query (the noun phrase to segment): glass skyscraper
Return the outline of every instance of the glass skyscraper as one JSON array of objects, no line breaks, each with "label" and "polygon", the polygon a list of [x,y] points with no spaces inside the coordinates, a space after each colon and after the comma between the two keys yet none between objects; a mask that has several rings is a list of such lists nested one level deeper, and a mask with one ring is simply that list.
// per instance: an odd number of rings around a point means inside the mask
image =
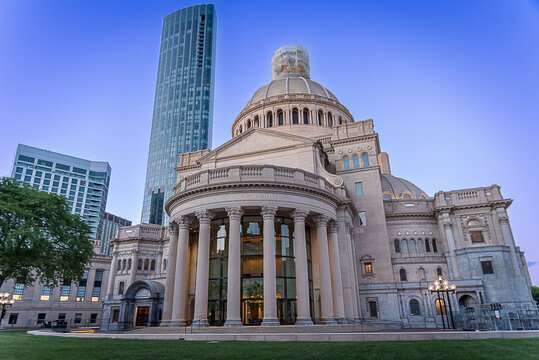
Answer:
[{"label": "glass skyscraper", "polygon": [[112,214],[105,212],[103,216],[102,232],[97,236],[102,240],[101,249],[101,254],[108,255],[110,254],[110,245],[109,247],[110,240],[114,238],[119,228],[125,226],[131,226],[132,222]]},{"label": "glass skyscraper", "polygon": [[81,216],[91,228],[93,238],[97,238],[102,233],[102,229],[111,171],[110,165],[106,162],[91,161],[25,145],[19,144],[15,156],[11,177],[30,185],[37,189],[50,193],[54,193],[67,198],[71,212]]},{"label": "glass skyscraper", "polygon": [[214,5],[209,4],[189,7],[175,12],[164,18],[163,23],[157,80],[145,188],[141,221],[145,223],[168,225],[168,218],[164,211],[164,202],[171,196],[178,177],[173,168],[177,166],[178,154],[205,149],[211,147],[215,58],[216,28],[216,18]]}]

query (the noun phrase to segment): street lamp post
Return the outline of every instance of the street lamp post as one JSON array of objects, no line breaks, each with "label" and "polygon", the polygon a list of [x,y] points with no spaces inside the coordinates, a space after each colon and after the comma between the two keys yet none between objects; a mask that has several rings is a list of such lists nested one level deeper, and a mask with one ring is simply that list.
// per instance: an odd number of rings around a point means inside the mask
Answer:
[{"label": "street lamp post", "polygon": [[[444,319],[444,315],[446,316],[447,324],[448,329],[452,328],[455,329],[450,297],[450,293],[454,293],[456,289],[456,284],[451,284],[440,275],[436,279],[433,284],[428,286],[429,291],[432,293],[436,292],[437,296],[437,311],[439,308],[442,319],[442,324],[445,331],[446,327]],[[446,295],[448,301],[450,317],[451,321],[447,317],[447,311],[445,297]],[[442,298],[440,298],[440,293],[442,294]],[[443,310],[442,307],[442,302],[443,304]]]},{"label": "street lamp post", "polygon": [[13,298],[12,300],[9,299],[10,294],[6,292],[7,293],[0,293],[0,304],[1,308],[0,317],[0,326],[5,315],[7,308],[11,307],[14,302]]}]

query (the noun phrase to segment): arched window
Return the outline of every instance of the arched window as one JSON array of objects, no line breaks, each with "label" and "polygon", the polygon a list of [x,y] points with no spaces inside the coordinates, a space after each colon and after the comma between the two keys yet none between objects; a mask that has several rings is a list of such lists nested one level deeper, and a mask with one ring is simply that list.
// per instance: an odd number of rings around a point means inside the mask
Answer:
[{"label": "arched window", "polygon": [[436,271],[437,276],[443,276],[443,273],[441,268],[439,266]]},{"label": "arched window", "polygon": [[255,127],[259,127],[259,117],[257,114],[254,118],[254,125]]},{"label": "arched window", "polygon": [[149,269],[149,259],[145,259],[144,262],[144,269],[145,271]]},{"label": "arched window", "polygon": [[243,128],[241,124],[239,129],[240,135],[242,133],[243,129]]},{"label": "arched window", "polygon": [[150,269],[151,271],[155,271],[155,266],[156,264],[155,259],[152,259],[150,265]]},{"label": "arched window", "polygon": [[401,252],[400,245],[400,241],[397,239],[394,240],[394,245],[395,251],[396,253],[400,253]]},{"label": "arched window", "polygon": [[339,117],[339,122],[338,120],[339,125],[342,125],[343,124],[342,119],[343,118]]},{"label": "arched window", "polygon": [[142,270],[143,261],[144,260],[140,259],[139,258],[137,266],[137,270]]},{"label": "arched window", "polygon": [[329,111],[328,116],[328,127],[332,127],[333,125],[333,120],[332,115]]},{"label": "arched window", "polygon": [[279,111],[278,114],[278,125],[280,126],[284,125],[284,113],[281,111]]},{"label": "arched window", "polygon": [[416,253],[417,251],[416,247],[416,243],[414,239],[411,239],[409,244],[410,246],[410,252],[412,252]]},{"label": "arched window", "polygon": [[251,121],[252,120],[248,119],[247,124],[247,129],[250,128],[251,128]]},{"label": "arched window", "polygon": [[418,239],[417,242],[417,250],[419,254],[423,254],[424,252],[424,243],[422,239]]},{"label": "arched window", "polygon": [[408,200],[412,199],[411,198],[410,194],[406,193],[403,194],[403,199]]},{"label": "arched window", "polygon": [[430,253],[430,244],[428,239],[425,239],[425,248],[427,253]]},{"label": "arched window", "polygon": [[270,113],[267,115],[268,123],[268,127],[273,127],[273,115],[274,114]]},{"label": "arched window", "polygon": [[318,121],[318,125],[321,126],[322,124],[323,114],[321,110],[318,113],[317,119]]},{"label": "arched window", "polygon": [[353,161],[353,167],[356,168],[360,168],[359,158],[358,155],[353,155],[352,159]]},{"label": "arched window", "polygon": [[303,124],[309,124],[308,115],[308,109],[304,109],[303,112]]},{"label": "arched window", "polygon": [[123,272],[126,268],[126,260],[125,258],[122,262],[122,270]]},{"label": "arched window", "polygon": [[292,114],[292,123],[294,124],[298,124],[299,122],[299,116],[298,111],[297,109],[293,109]]},{"label": "arched window", "polygon": [[400,269],[399,271],[400,281],[405,282],[407,281],[407,277],[406,270],[404,269]]},{"label": "arched window", "polygon": [[350,160],[348,156],[344,156],[342,159],[343,167],[344,170],[349,170],[350,168]]},{"label": "arched window", "polygon": [[437,312],[437,315],[447,315],[446,313],[446,309],[444,300],[442,299],[437,299],[435,303],[436,308]]},{"label": "arched window", "polygon": [[128,259],[127,265],[127,269],[130,270],[131,270],[132,266],[132,259]]},{"label": "arched window", "polygon": [[383,200],[391,200],[391,195],[386,193],[384,194],[383,195]]},{"label": "arched window", "polygon": [[117,270],[118,272],[121,271],[122,262],[121,260],[117,262]]},{"label": "arched window", "polygon": [[468,227],[481,227],[481,225],[479,221],[475,220],[470,220],[468,223]]},{"label": "arched window", "polygon": [[432,249],[434,253],[437,253],[437,246],[436,239],[432,239]]},{"label": "arched window", "polygon": [[408,245],[407,240],[403,240],[401,241],[402,251],[403,255],[407,255],[408,253]]},{"label": "arched window", "polygon": [[413,316],[419,316],[420,314],[420,305],[418,300],[417,299],[413,299],[409,301],[410,311],[410,315]]},{"label": "arched window", "polygon": [[163,262],[163,272],[166,272],[167,268],[167,259],[164,259]]},{"label": "arched window", "polygon": [[419,281],[426,281],[426,273],[424,269],[423,268],[419,268],[418,271],[418,277]]},{"label": "arched window", "polygon": [[369,162],[369,158],[367,153],[363,153],[365,154],[362,154],[361,159],[362,157],[363,167],[368,167],[370,166]]}]

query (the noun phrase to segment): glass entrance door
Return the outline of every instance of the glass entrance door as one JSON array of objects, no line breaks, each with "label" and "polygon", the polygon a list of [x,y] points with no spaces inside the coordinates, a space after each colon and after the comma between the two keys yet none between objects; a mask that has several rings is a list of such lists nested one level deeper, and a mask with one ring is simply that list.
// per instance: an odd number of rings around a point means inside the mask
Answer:
[{"label": "glass entrance door", "polygon": [[147,306],[140,306],[136,308],[136,315],[135,326],[147,326],[148,320],[149,311],[149,307]]}]

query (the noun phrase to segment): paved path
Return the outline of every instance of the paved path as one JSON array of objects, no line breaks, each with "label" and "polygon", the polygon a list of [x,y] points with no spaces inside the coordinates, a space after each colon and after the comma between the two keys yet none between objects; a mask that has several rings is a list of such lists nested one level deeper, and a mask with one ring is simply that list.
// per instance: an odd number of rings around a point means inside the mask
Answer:
[{"label": "paved path", "polygon": [[34,330],[27,333],[34,335],[85,338],[107,338],[130,339],[175,340],[181,339],[191,341],[377,341],[400,340],[406,341],[417,340],[457,340],[500,338],[539,338],[539,331],[512,331],[485,332],[451,331],[413,332],[409,331],[401,332],[357,332],[343,333],[331,332],[307,333],[303,332],[291,333],[280,333],[276,332],[268,333],[195,333],[191,334],[187,333],[125,333],[58,333],[42,330]]}]

